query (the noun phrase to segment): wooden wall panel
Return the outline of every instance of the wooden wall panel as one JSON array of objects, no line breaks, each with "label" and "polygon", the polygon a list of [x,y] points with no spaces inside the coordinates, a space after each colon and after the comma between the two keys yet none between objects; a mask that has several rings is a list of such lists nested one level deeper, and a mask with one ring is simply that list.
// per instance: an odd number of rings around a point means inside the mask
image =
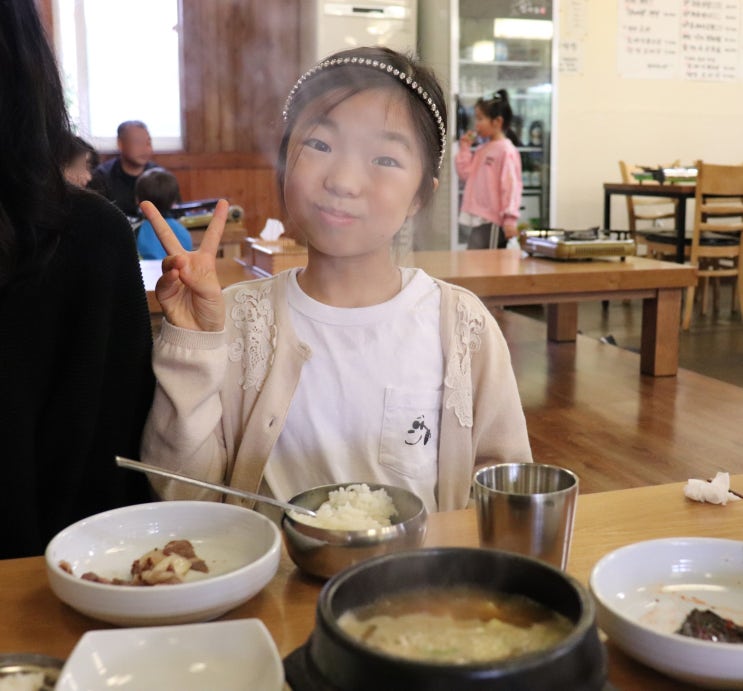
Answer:
[{"label": "wooden wall panel", "polygon": [[273,0],[269,3],[258,0],[182,0],[184,104],[186,151],[192,153],[213,153],[231,151],[256,152],[273,161],[280,133],[280,115],[284,100],[299,71],[299,0]]},{"label": "wooden wall panel", "polygon": [[184,153],[157,156],[157,160],[175,173],[179,179],[183,199],[192,199],[225,196],[245,209],[250,231],[256,223],[260,231],[268,217],[281,217],[273,168],[282,126],[280,115],[285,97],[299,73],[299,0],[181,0]]},{"label": "wooden wall panel", "polygon": [[268,218],[281,218],[280,209],[275,181],[275,174],[273,168],[197,168],[171,169],[178,179],[183,200],[224,197],[232,203],[240,205],[244,210],[244,224],[249,235],[257,235],[264,226]]},{"label": "wooden wall panel", "polygon": [[204,151],[204,129],[202,99],[201,47],[198,40],[200,33],[201,16],[199,3],[187,0],[182,0],[180,7],[180,20],[181,32],[180,39],[181,61],[181,97],[182,127],[184,135],[185,151],[195,153]]}]

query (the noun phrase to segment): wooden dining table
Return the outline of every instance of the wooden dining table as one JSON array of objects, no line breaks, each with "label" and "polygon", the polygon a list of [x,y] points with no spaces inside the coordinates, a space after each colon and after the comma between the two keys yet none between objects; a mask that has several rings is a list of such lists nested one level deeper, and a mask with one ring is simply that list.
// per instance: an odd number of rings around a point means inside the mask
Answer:
[{"label": "wooden dining table", "polygon": [[[643,302],[640,368],[642,373],[657,376],[675,375],[678,368],[678,343],[682,292],[696,281],[696,271],[693,267],[639,257],[568,262],[522,256],[520,250],[423,251],[412,253],[405,264],[424,269],[429,275],[469,289],[490,305],[504,306],[546,303],[547,307],[547,338],[556,342],[574,342],[578,331],[578,302],[640,298]],[[243,260],[220,257],[217,261],[217,274],[222,287],[258,277]],[[142,260],[141,265],[150,311],[156,313],[161,311],[154,292],[160,273],[160,261]]]},{"label": "wooden dining table", "polygon": [[[743,501],[729,503],[725,506],[693,502],[683,496],[683,483],[669,484],[582,495],[578,498],[575,526],[567,571],[586,586],[593,567],[602,556],[619,547],[646,539],[675,537],[709,537],[743,539]],[[80,614],[57,599],[48,586],[43,556],[0,561],[0,653],[38,653],[65,659],[86,631],[111,627]],[[221,619],[258,618],[265,623],[283,657],[305,642],[314,627],[316,602],[323,583],[300,574],[283,548],[278,573],[258,595],[225,615]],[[679,691],[690,687],[662,675],[625,655],[608,639],[609,680],[619,691],[652,690]],[[471,509],[429,515],[426,547],[453,546],[477,547],[478,542],[475,512]],[[731,488],[743,491],[743,474],[731,476]]]},{"label": "wooden dining table", "polygon": [[607,182],[603,184],[604,196],[603,217],[604,229],[608,230],[612,229],[611,214],[611,197],[615,195],[624,196],[640,196],[660,198],[667,198],[678,201],[675,206],[674,228],[676,236],[676,263],[684,264],[685,258],[686,204],[688,199],[694,198],[696,193],[696,184],[669,184],[617,183]]},{"label": "wooden dining table", "polygon": [[657,376],[675,375],[678,368],[678,342],[682,293],[687,287],[696,283],[696,270],[692,267],[640,257],[594,259],[578,261],[562,261],[533,257],[523,257],[519,250],[435,251],[414,252],[410,265],[422,268],[430,275],[471,290],[488,304],[502,306],[546,303],[548,340],[559,342],[575,342],[578,329],[578,306],[580,302],[640,298],[643,302],[640,360],[641,373]]}]

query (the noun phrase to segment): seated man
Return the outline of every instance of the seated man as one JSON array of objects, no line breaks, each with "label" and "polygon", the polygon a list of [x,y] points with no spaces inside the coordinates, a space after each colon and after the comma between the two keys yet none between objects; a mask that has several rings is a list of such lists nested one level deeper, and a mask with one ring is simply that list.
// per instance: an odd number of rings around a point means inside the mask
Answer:
[{"label": "seated man", "polygon": [[140,121],[133,120],[121,123],[117,130],[117,141],[119,156],[109,159],[95,169],[88,187],[100,193],[114,203],[131,219],[140,215],[135,200],[135,184],[138,178],[143,172],[156,166],[151,160],[152,154],[152,146],[150,134],[145,124]]},{"label": "seated man", "polygon": [[[135,187],[135,195],[137,203],[144,201],[150,201],[162,215],[177,237],[183,248],[190,251],[192,247],[192,239],[187,229],[180,223],[172,217],[171,210],[173,205],[179,197],[179,189],[177,180],[174,175],[162,168],[155,167],[146,171],[137,179]],[[144,259],[163,259],[167,254],[157,236],[151,223],[145,220],[139,227],[137,233],[137,247],[140,257]]]}]

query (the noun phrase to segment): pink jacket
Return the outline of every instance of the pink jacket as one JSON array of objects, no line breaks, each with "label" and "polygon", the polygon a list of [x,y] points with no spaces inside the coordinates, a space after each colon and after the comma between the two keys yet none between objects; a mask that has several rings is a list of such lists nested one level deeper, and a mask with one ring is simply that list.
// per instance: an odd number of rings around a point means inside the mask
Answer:
[{"label": "pink jacket", "polygon": [[460,149],[455,159],[456,170],[460,178],[466,181],[461,210],[489,220],[498,225],[503,225],[506,216],[518,219],[522,193],[521,162],[519,152],[509,139],[503,138],[498,140],[491,141],[479,147],[473,155],[469,144],[460,144]]}]

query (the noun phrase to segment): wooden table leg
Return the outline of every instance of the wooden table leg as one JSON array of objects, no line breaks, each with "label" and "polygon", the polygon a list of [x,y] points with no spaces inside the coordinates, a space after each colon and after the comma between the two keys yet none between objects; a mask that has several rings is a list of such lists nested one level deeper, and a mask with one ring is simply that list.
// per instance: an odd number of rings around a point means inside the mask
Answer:
[{"label": "wooden table leg", "polygon": [[675,216],[676,230],[676,262],[682,264],[685,262],[685,242],[686,220],[686,198],[679,198],[676,202],[676,212]]},{"label": "wooden table leg", "polygon": [[641,345],[641,373],[657,376],[671,376],[676,375],[678,367],[680,321],[682,289],[658,289],[656,298],[645,298],[643,302]]},{"label": "wooden table leg", "polygon": [[605,231],[611,230],[611,196],[608,191],[604,190],[603,222]]},{"label": "wooden table leg", "polygon": [[577,333],[578,309],[578,303],[553,303],[547,305],[547,331],[549,340],[559,342],[575,342]]}]

